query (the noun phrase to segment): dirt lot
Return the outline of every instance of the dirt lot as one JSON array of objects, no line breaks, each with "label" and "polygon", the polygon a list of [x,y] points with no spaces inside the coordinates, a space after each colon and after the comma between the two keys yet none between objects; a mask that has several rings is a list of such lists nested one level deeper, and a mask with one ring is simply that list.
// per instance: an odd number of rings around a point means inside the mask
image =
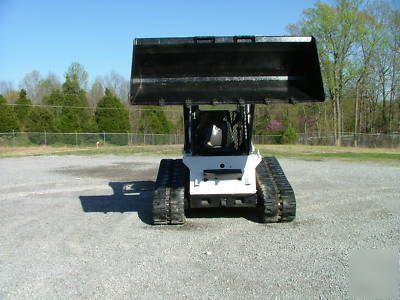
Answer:
[{"label": "dirt lot", "polygon": [[[351,294],[351,257],[369,249],[385,249],[397,253],[400,241],[400,167],[370,163],[281,159],[281,163],[296,193],[298,204],[298,216],[293,223],[265,225],[255,222],[252,211],[214,210],[192,213],[185,226],[151,227],[151,190],[160,157],[99,155],[101,156],[52,156],[9,158],[0,158],[0,299],[15,298],[150,298],[154,299],[183,298],[195,299],[248,298],[349,298]],[[389,278],[398,279],[398,273]]]}]

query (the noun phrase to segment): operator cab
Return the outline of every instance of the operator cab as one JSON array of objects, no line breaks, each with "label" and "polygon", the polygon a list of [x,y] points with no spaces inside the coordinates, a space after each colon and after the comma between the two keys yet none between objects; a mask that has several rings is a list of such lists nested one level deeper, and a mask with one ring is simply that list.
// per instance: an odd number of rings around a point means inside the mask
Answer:
[{"label": "operator cab", "polygon": [[190,135],[185,146],[185,152],[193,155],[208,156],[220,156],[243,155],[249,154],[250,132],[248,114],[248,105],[238,105],[236,109],[224,110],[217,110],[203,109],[198,106],[193,106],[187,109],[185,124],[189,127],[187,131]]}]

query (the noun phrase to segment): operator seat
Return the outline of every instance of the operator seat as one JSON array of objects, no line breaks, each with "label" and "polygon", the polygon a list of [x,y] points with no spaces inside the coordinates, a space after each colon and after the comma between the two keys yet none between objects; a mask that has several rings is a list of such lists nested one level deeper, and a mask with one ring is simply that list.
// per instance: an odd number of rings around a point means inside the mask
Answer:
[{"label": "operator seat", "polygon": [[201,151],[203,155],[230,155],[234,149],[234,145],[233,141],[232,130],[229,122],[225,119],[222,120],[210,122],[205,135],[204,135],[202,143]]}]

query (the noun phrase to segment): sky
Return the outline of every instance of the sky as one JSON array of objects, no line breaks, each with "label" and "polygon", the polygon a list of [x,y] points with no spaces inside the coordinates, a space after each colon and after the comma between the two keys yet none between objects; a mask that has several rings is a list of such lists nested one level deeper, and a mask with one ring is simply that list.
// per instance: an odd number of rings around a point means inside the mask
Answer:
[{"label": "sky", "polygon": [[20,81],[27,73],[37,69],[45,77],[49,71],[55,73],[61,79],[71,62],[80,62],[88,72],[90,81],[113,70],[123,75],[127,80],[130,76],[133,38],[139,37],[208,36],[253,35],[287,35],[286,25],[299,21],[302,10],[313,7],[316,0],[199,0],[164,0],[120,0],[107,1],[101,0],[0,0],[0,80],[12,81],[17,89]]}]

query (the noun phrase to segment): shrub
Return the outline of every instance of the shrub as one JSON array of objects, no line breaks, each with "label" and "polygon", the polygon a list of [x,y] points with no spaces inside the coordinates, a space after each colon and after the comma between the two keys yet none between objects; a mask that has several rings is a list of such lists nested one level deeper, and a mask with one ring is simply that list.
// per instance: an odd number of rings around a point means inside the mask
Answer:
[{"label": "shrub", "polygon": [[282,144],[294,144],[297,140],[297,134],[295,129],[289,124],[288,128],[286,128],[286,129],[282,135]]},{"label": "shrub", "polygon": [[139,122],[139,127],[138,131],[141,133],[167,134],[169,134],[175,131],[174,125],[171,121],[166,118],[164,111],[160,108],[156,106],[148,106],[143,113],[141,118]]}]

